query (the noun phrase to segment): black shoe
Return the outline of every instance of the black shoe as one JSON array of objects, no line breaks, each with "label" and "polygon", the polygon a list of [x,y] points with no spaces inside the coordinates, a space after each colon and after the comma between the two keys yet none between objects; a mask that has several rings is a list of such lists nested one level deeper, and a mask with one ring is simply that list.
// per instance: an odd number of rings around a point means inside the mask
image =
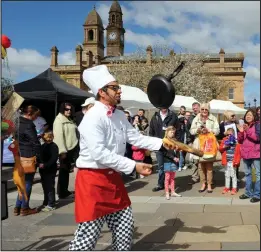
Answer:
[{"label": "black shoe", "polygon": [[156,186],[158,187],[153,188],[152,191],[155,192],[165,189],[162,187]]},{"label": "black shoe", "polygon": [[207,190],[207,193],[213,193],[213,190]]},{"label": "black shoe", "polygon": [[74,195],[74,193],[68,191],[67,193],[63,195],[59,195],[59,199],[64,199],[72,195],[73,197]]},{"label": "black shoe", "polygon": [[239,199],[249,199],[249,197],[247,195],[243,194],[239,196]]},{"label": "black shoe", "polygon": [[198,190],[199,193],[201,193],[205,191],[206,189],[206,187],[203,189]]},{"label": "black shoe", "polygon": [[252,203],[255,203],[260,201],[261,200],[257,198],[253,198],[249,201]]}]

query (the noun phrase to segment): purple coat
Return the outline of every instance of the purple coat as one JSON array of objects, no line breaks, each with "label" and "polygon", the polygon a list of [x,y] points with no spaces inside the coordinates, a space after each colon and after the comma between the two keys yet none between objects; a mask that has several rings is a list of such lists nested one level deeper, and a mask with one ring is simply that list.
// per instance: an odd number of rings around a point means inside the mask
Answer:
[{"label": "purple coat", "polygon": [[241,143],[241,157],[244,159],[259,159],[260,157],[260,139],[258,139],[255,130],[255,124],[251,125],[247,131],[242,132],[238,132],[238,141],[240,145]]}]

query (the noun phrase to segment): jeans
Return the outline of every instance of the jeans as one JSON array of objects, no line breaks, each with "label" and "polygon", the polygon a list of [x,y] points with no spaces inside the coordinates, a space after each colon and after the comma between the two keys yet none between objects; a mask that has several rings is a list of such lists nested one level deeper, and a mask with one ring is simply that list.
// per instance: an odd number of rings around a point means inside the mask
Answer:
[{"label": "jeans", "polygon": [[26,191],[28,197],[28,201],[26,202],[24,198],[24,196],[22,196],[22,200],[19,199],[19,195],[17,196],[16,207],[19,208],[29,208],[29,202],[32,189],[33,180],[35,175],[35,173],[31,173],[29,174],[25,174]]},{"label": "jeans", "polygon": [[[245,191],[245,195],[251,198],[255,198],[260,199],[260,159],[243,159],[244,164],[244,168],[246,183]],[[254,188],[254,190],[252,190],[253,186],[252,177],[252,164],[255,168],[256,180]]]},{"label": "jeans", "polygon": [[230,189],[230,185],[231,179],[232,177],[232,187],[233,189],[237,189],[237,181],[236,170],[238,169],[233,167],[233,163],[234,162],[230,161],[228,163],[227,161],[227,166],[225,172],[225,187],[229,189]]},{"label": "jeans", "polygon": [[184,155],[185,153],[181,151],[180,150],[179,161],[179,168],[183,168],[184,164],[185,164],[185,160]]},{"label": "jeans", "polygon": [[68,192],[69,183],[69,179],[70,171],[72,163],[75,163],[75,158],[77,154],[78,149],[78,146],[75,147],[75,148],[71,150],[66,153],[66,158],[64,159],[59,159],[60,161],[60,167],[58,176],[57,191],[59,197],[64,197],[68,196],[69,190]]},{"label": "jeans", "polygon": [[165,177],[164,168],[164,157],[163,152],[159,151],[155,153],[157,154],[156,155],[158,166],[158,187],[163,188],[164,188]]},{"label": "jeans", "polygon": [[54,207],[55,205],[55,182],[56,172],[52,172],[48,173],[44,171],[40,171],[41,181],[44,194],[44,198],[43,205],[51,207]]}]

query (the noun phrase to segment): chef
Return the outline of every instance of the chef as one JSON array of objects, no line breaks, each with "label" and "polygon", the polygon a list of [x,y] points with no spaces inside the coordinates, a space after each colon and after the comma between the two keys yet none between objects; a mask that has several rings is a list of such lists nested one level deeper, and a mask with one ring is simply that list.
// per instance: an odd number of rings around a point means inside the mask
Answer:
[{"label": "chef", "polygon": [[[70,242],[69,250],[81,250],[86,251],[94,249],[105,221],[112,233],[112,250],[116,251],[131,250],[132,239],[134,230],[134,223],[130,200],[124,185],[120,172],[127,174],[131,174],[135,168],[139,174],[146,176],[150,175],[152,166],[148,164],[138,163],[124,156],[127,142],[132,145],[145,149],[152,150],[158,150],[162,148],[162,139],[151,137],[141,135],[127,120],[125,114],[121,111],[115,108],[121,101],[121,89],[114,77],[109,72],[105,65],[101,65],[86,69],[83,73],[83,79],[87,86],[91,89],[97,100],[93,108],[84,117],[79,127],[80,137],[80,150],[79,157],[76,162],[78,170],[75,183],[75,215],[76,221],[79,225],[76,231],[74,240]],[[167,146],[171,149],[175,146]]]}]

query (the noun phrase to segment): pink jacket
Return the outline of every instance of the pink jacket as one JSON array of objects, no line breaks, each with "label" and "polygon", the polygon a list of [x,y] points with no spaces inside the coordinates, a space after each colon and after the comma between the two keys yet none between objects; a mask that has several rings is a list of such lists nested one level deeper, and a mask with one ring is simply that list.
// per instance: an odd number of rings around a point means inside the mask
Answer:
[{"label": "pink jacket", "polygon": [[133,160],[139,161],[143,161],[145,158],[145,154],[146,150],[144,149],[139,149],[138,147],[132,146],[133,154],[132,156]]},{"label": "pink jacket", "polygon": [[260,158],[260,139],[258,139],[255,130],[255,126],[256,125],[252,124],[247,131],[242,132],[238,132],[238,143],[241,144],[241,157],[244,159],[255,159]]}]

